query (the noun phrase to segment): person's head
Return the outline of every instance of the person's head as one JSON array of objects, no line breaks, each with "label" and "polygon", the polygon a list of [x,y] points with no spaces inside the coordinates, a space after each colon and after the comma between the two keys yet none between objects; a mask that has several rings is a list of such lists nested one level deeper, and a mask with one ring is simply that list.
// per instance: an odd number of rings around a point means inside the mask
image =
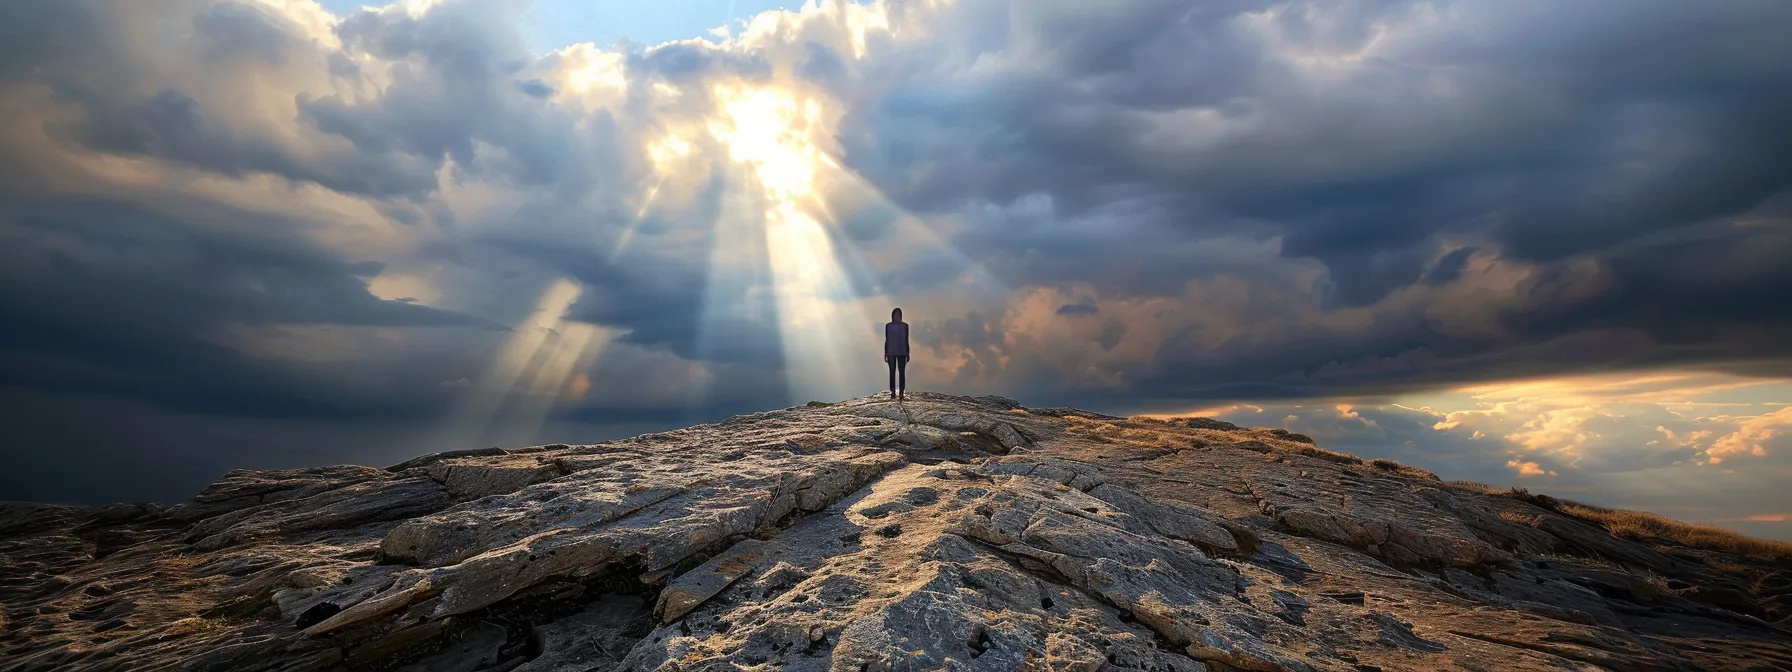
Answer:
[{"label": "person's head", "polygon": [[892,322],[902,322],[902,311],[899,307],[893,309],[892,314]]}]

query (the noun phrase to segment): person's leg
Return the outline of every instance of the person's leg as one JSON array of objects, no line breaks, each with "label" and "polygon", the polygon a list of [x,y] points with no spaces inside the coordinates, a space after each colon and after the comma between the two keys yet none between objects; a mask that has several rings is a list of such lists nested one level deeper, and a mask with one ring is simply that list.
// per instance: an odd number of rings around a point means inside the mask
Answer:
[{"label": "person's leg", "polygon": [[902,397],[906,386],[906,364],[909,358],[908,356],[902,356],[897,358],[898,384],[896,388],[898,398]]},{"label": "person's leg", "polygon": [[890,357],[886,359],[889,372],[889,390],[894,398],[897,393],[897,380],[898,358]]}]

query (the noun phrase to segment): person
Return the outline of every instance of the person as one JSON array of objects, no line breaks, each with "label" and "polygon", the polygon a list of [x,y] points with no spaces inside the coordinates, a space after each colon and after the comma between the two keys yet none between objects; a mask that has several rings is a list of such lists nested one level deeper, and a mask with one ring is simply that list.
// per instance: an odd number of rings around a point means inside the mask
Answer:
[{"label": "person", "polygon": [[902,400],[906,385],[906,365],[910,357],[909,340],[909,325],[902,320],[902,310],[896,307],[892,312],[892,320],[885,325],[884,359],[889,369],[889,388],[894,399]]}]

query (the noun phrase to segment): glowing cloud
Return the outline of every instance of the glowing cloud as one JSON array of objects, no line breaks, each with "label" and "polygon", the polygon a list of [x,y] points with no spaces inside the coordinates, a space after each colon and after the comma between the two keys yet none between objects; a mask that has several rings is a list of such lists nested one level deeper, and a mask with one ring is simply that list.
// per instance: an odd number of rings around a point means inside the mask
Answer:
[{"label": "glowing cloud", "polygon": [[1515,469],[1520,477],[1537,476],[1556,476],[1558,472],[1543,469],[1537,462],[1529,461],[1515,460],[1507,461],[1506,466]]}]

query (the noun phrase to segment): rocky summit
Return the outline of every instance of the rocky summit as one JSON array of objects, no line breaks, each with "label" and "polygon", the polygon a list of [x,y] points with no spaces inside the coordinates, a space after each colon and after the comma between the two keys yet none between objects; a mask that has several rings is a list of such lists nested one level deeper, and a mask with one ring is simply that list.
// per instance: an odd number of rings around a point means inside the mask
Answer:
[{"label": "rocky summit", "polygon": [[1325,451],[1301,435],[1198,418],[1128,419],[1069,409],[1026,408],[1009,399],[918,394],[903,404],[876,397],[758,413],[717,423],[604,443],[436,453],[383,469],[359,466],[229,473],[185,504],[80,508],[27,504],[0,506],[0,670],[352,670],[558,672],[605,670],[1317,670],[1792,670],[1792,564],[1778,560],[1628,541],[1542,497],[1438,480],[1426,471]]}]

